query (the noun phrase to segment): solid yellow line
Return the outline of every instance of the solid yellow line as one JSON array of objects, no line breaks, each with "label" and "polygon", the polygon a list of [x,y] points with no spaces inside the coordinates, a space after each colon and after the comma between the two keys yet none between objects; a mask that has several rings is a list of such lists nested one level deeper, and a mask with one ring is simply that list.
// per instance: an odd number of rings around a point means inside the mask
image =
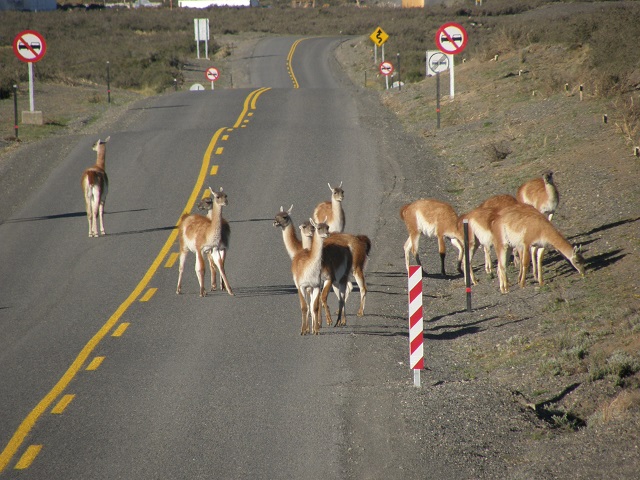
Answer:
[{"label": "solid yellow line", "polygon": [[150,300],[156,292],[157,290],[157,288],[149,288],[147,291],[140,300],[140,302],[146,302]]},{"label": "solid yellow line", "polygon": [[64,395],[54,408],[51,411],[52,414],[62,414],[66,408],[71,402],[75,397],[75,395],[71,394],[66,394],[68,395]]},{"label": "solid yellow line", "polygon": [[111,336],[114,337],[121,337],[124,333],[130,324],[131,323],[123,322],[117,328],[112,334]]},{"label": "solid yellow line", "polygon": [[18,462],[15,467],[15,469],[22,470],[28,468],[36,458],[42,448],[42,445],[30,445],[27,449]]},{"label": "solid yellow line", "polygon": [[179,257],[179,253],[175,252],[174,252],[170,254],[168,259],[166,263],[165,264],[165,268],[172,268],[175,263]]},{"label": "solid yellow line", "polygon": [[93,371],[97,369],[101,364],[104,361],[105,357],[103,356],[96,356],[90,363],[86,368],[87,371]]},{"label": "solid yellow line", "polygon": [[287,68],[293,83],[294,88],[299,88],[299,84],[293,71],[292,65],[292,61],[294,53],[299,43],[306,39],[298,39],[298,40],[294,42],[291,48],[287,57]]},{"label": "solid yellow line", "polygon": [[[98,344],[103,340],[120,319],[124,313],[140,295],[153,277],[174,243],[178,234],[178,228],[174,228],[152,264],[134,290],[83,348],[67,370],[50,391],[40,401],[21,423],[0,455],[0,473],[4,470],[38,420],[75,377]],[[201,169],[194,187],[183,212],[188,213],[192,210],[205,179],[208,171],[212,152],[221,134],[228,127],[221,127],[213,136],[204,154]],[[251,96],[262,93],[269,89],[259,89],[251,93],[244,102],[246,107]],[[175,226],[179,225],[179,218]]]}]

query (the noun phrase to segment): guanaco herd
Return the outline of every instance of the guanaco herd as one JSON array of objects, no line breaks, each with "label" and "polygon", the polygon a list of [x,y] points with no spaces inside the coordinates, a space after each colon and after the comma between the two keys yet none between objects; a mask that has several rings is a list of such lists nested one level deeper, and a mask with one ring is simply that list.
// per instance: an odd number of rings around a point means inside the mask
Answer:
[{"label": "guanaco herd", "polygon": [[[404,246],[405,263],[408,272],[411,254],[419,266],[419,236],[437,236],[440,259],[441,274],[445,276],[446,238],[458,249],[457,269],[464,272],[464,222],[468,223],[469,265],[479,245],[483,246],[486,272],[492,274],[491,246],[496,252],[500,291],[507,294],[509,286],[506,271],[507,260],[512,250],[519,266],[518,284],[524,288],[530,261],[535,280],[543,286],[542,259],[546,248],[551,245],[564,256],[580,274],[584,275],[584,261],[577,248],[572,246],[551,223],[559,201],[559,195],[550,171],[540,177],[524,183],[515,196],[504,194],[491,197],[468,213],[458,216],[451,205],[435,199],[420,199],[401,207],[400,214],[409,234]],[[342,182],[337,187],[329,186],[332,200],[319,203],[314,210],[313,216],[296,228],[291,217],[293,205],[286,210],[282,206],[274,218],[273,226],[281,229],[285,248],[291,260],[291,271],[298,294],[301,312],[301,335],[309,334],[309,316],[311,320],[311,333],[318,335],[321,327],[321,306],[325,313],[327,326],[333,323],[327,302],[331,289],[339,299],[336,325],[346,326],[345,303],[352,289],[351,276],[355,279],[360,291],[360,304],[357,316],[363,316],[367,291],[364,271],[371,248],[371,240],[365,235],[345,234],[344,193]],[[189,251],[196,255],[195,269],[202,297],[206,296],[204,281],[206,256],[211,272],[211,291],[217,290],[216,269],[219,273],[221,288],[234,295],[227,278],[224,265],[230,238],[230,225],[222,216],[222,208],[228,205],[227,195],[221,187],[217,192],[209,187],[208,194],[196,206],[207,214],[183,214],[178,225],[179,251],[179,272],[176,293],[180,295],[185,261]],[[108,187],[105,158],[107,138],[96,142],[93,147],[97,154],[96,164],[83,172],[81,182],[84,194],[90,237],[98,237],[98,219],[100,223],[100,234],[105,235],[103,216]],[[469,274],[472,283],[478,283],[471,267]]]}]

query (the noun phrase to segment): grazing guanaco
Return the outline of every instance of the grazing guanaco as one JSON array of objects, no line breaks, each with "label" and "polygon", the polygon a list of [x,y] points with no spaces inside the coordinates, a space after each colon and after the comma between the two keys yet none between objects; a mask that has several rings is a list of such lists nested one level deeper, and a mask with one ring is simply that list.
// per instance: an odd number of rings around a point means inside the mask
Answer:
[{"label": "grazing guanaco", "polygon": [[470,232],[470,263],[478,247],[478,242],[482,245],[484,252],[485,273],[492,274],[492,262],[490,250],[493,244],[493,237],[490,222],[494,213],[507,206],[518,204],[518,200],[514,197],[506,194],[489,197],[480,206],[461,216],[461,219],[468,219]]},{"label": "grazing guanaco", "polygon": [[[329,235],[329,226],[325,223],[316,224],[311,218],[310,221],[315,228],[313,242],[310,250],[304,249],[299,250],[293,257],[291,267],[294,282],[298,291],[302,318],[301,335],[309,334],[309,326],[308,322],[309,312],[311,313],[312,333],[316,335],[319,334],[320,325],[319,312],[319,300],[320,292],[324,282],[322,278],[322,256],[324,239]],[[339,299],[341,310],[344,306],[344,297]]]},{"label": "grazing guanaco", "polygon": [[329,201],[322,202],[316,206],[313,215],[314,221],[317,223],[326,220],[331,232],[343,232],[345,225],[345,214],[342,206],[342,202],[344,199],[344,191],[342,188],[342,181],[339,186],[333,187],[328,183],[329,188],[332,193],[331,200]]},{"label": "grazing guanaco", "polygon": [[[324,284],[321,299],[328,325],[330,325],[332,321],[327,302],[329,291],[332,287],[339,301],[341,295],[340,291],[341,283],[343,283],[346,290],[344,293],[345,300],[348,295],[350,284],[348,281],[348,276],[352,263],[352,255],[350,250],[344,246],[327,247],[323,245],[322,264]],[[274,220],[273,226],[281,229],[286,250],[291,259],[303,248],[311,249],[311,240],[304,237],[305,242],[308,240],[308,245],[304,245],[298,238],[290,215],[294,205],[292,205],[286,212],[282,206]],[[344,308],[342,312],[338,312],[340,321],[344,313]],[[345,318],[341,323],[347,323]],[[310,230],[312,237],[314,230]]]},{"label": "grazing guanaco", "polygon": [[559,200],[559,193],[553,179],[553,172],[547,171],[541,177],[533,179],[520,186],[517,192],[517,199],[522,203],[531,205],[543,214],[548,216],[550,222],[558,206]]},{"label": "grazing guanaco", "polygon": [[230,227],[228,223],[222,216],[222,207],[228,205],[228,197],[221,186],[219,192],[215,192],[209,187],[212,197],[205,197],[199,202],[198,209],[208,210],[207,216],[196,214],[183,214],[179,223],[179,236],[180,248],[179,275],[176,293],[180,294],[185,260],[189,251],[194,252],[196,256],[195,268],[200,288],[200,297],[206,296],[204,285],[204,275],[205,269],[204,256],[207,255],[211,271],[211,291],[216,290],[216,266],[220,273],[221,279],[221,288],[226,290],[230,295],[234,295],[226,275],[225,268],[226,251],[229,247],[230,233]]},{"label": "grazing guanaco", "polygon": [[406,226],[409,236],[404,245],[405,260],[407,272],[409,271],[409,259],[410,253],[414,255],[417,264],[421,265],[419,254],[419,242],[421,233],[427,236],[437,236],[441,263],[441,273],[445,277],[445,259],[446,253],[445,238],[449,238],[454,246],[459,250],[458,266],[460,266],[463,254],[463,240],[458,227],[458,216],[452,207],[444,202],[432,199],[420,199],[403,206],[400,211],[400,215]]},{"label": "grazing guanaco", "polygon": [[[573,247],[551,223],[548,219],[532,206],[520,204],[507,207],[497,212],[491,222],[491,228],[494,239],[494,245],[498,259],[498,273],[500,285],[500,290],[503,294],[508,292],[508,281],[506,273],[507,250],[509,246],[517,249],[521,257],[518,282],[524,288],[529,262],[529,251],[532,246],[538,247],[543,253],[545,247],[551,245],[567,259],[582,276],[584,272],[584,261],[577,247]],[[537,268],[537,280],[540,285],[544,284],[541,266],[542,262],[542,255],[539,256]]]},{"label": "grazing guanaco", "polygon": [[95,165],[85,170],[82,175],[81,179],[81,183],[84,194],[85,203],[88,222],[88,237],[98,237],[98,228],[97,223],[99,218],[100,226],[100,234],[105,235],[104,223],[103,221],[104,207],[108,192],[108,178],[105,167],[106,144],[110,139],[110,135],[104,140],[98,139],[92,149],[97,152],[97,159]]}]

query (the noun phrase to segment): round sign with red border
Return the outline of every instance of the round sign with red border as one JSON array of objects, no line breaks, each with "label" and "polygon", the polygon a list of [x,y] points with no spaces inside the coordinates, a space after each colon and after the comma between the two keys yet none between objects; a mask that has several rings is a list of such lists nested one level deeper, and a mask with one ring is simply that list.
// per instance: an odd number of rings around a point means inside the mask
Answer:
[{"label": "round sign with red border", "polygon": [[442,25],[438,30],[435,37],[435,41],[438,49],[444,53],[451,54],[457,54],[463,51],[467,44],[468,39],[468,35],[465,29],[459,24],[452,22]]},{"label": "round sign with red border", "polygon": [[208,80],[212,81],[212,82],[217,80],[218,79],[220,75],[218,69],[214,67],[211,67],[206,70],[205,75]]},{"label": "round sign with red border", "polygon": [[386,76],[388,76],[392,74],[394,70],[393,66],[390,62],[386,61],[384,62],[383,62],[379,65],[379,69],[380,73]]},{"label": "round sign with red border", "polygon": [[38,32],[31,30],[26,30],[19,33],[15,38],[13,44],[13,49],[15,54],[21,61],[30,63],[37,62],[42,59],[46,52],[46,43],[43,36]]}]

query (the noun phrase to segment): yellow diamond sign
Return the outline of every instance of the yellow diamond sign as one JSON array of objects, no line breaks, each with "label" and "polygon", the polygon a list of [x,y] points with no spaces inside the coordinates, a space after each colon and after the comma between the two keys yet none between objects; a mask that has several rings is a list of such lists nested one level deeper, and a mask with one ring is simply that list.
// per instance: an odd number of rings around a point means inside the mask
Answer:
[{"label": "yellow diamond sign", "polygon": [[383,45],[387,40],[390,36],[380,27],[379,27],[370,35],[370,39],[379,47]]}]

